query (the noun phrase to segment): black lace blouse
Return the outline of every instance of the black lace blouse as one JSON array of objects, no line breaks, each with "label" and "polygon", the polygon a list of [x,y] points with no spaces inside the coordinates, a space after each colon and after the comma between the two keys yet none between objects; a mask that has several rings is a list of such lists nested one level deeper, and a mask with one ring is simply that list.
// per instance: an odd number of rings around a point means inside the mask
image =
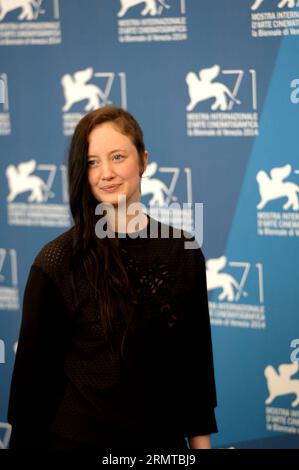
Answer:
[{"label": "black lace blouse", "polygon": [[156,221],[159,230],[156,239],[150,236],[150,223],[133,238],[127,234],[119,234],[119,248],[127,271],[134,296],[135,313],[134,330],[123,339],[122,319],[119,320],[114,349],[109,348],[102,331],[100,307],[88,293],[86,281],[79,270],[75,273],[74,282],[70,282],[71,257],[74,227],[45,246],[37,256],[31,268],[24,295],[22,322],[10,394],[8,420],[12,425],[11,448],[51,447],[51,437],[72,443],[73,447],[112,447],[117,444],[148,448],[148,446],[181,446],[187,437],[217,432],[215,417],[216,397],[204,257],[200,248],[186,249],[184,232],[170,226],[169,238],[162,236],[162,228],[167,226]]}]

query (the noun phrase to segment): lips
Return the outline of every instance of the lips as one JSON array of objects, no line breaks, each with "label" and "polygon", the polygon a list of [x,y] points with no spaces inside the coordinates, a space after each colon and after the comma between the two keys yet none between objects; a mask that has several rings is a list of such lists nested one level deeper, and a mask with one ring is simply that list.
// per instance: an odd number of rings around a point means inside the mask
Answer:
[{"label": "lips", "polygon": [[104,191],[108,192],[112,192],[116,190],[121,185],[109,185],[111,186],[107,186],[100,188]]}]

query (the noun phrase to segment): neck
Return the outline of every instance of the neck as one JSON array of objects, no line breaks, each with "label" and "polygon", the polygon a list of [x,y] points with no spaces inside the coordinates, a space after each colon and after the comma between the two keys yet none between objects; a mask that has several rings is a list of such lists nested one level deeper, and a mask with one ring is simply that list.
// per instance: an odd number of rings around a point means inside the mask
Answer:
[{"label": "neck", "polygon": [[132,207],[130,211],[130,205],[123,207],[116,206],[112,214],[108,214],[107,218],[111,228],[114,232],[129,233],[139,231],[145,228],[148,223],[148,219],[146,214],[142,212],[142,205],[139,201],[138,203],[134,202],[134,208]]}]

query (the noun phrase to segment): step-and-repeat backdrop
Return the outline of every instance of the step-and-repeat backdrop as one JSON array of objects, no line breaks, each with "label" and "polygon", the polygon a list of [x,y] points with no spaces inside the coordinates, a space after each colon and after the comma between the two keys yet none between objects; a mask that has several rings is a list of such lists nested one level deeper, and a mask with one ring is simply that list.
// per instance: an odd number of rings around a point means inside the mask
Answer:
[{"label": "step-and-repeat backdrop", "polygon": [[[298,445],[299,433],[299,320],[299,158],[299,0],[44,0],[0,0],[0,208],[1,228],[0,251],[0,447],[6,448],[10,432],[6,417],[9,387],[20,325],[23,290],[31,263],[42,246],[71,226],[66,175],[66,158],[70,137],[77,122],[83,114],[111,102],[131,111],[142,125],[151,160],[142,184],[142,201],[147,208],[165,218],[170,207],[175,204],[174,219],[185,202],[189,208],[203,202],[203,227],[196,231],[205,254],[218,396],[217,418],[220,432],[212,437],[214,447],[287,447]],[[191,226],[199,225],[202,213],[197,219],[190,216]]]}]

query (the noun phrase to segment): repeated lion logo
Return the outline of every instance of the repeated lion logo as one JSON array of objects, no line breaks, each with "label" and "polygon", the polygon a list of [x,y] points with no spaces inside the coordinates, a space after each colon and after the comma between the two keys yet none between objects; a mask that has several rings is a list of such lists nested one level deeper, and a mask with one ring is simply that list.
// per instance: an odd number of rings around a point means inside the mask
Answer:
[{"label": "repeated lion logo", "polygon": [[17,9],[22,9],[18,17],[18,20],[24,20],[31,21],[37,19],[40,14],[44,14],[46,12],[41,9],[42,4],[42,0],[0,0],[0,21],[2,21],[8,13]]},{"label": "repeated lion logo", "polygon": [[142,17],[148,14],[152,16],[161,15],[164,8],[169,10],[170,6],[166,4],[164,0],[120,0],[120,4],[121,8],[118,13],[118,17],[123,17],[127,12],[131,8],[136,6],[140,4],[146,4],[141,12]]},{"label": "repeated lion logo", "polygon": [[7,449],[9,444],[11,433],[12,428],[10,424],[4,422],[0,422],[0,437],[1,435],[0,442],[0,450]]},{"label": "repeated lion logo", "polygon": [[[220,256],[222,257],[207,260],[206,265],[207,290],[212,290],[221,288],[222,290],[218,297],[219,300],[226,300],[230,302],[237,299],[237,293],[240,289],[240,285],[236,280],[231,274],[219,271],[224,269],[227,264],[227,256]],[[247,293],[243,291],[243,295],[247,295]],[[233,289],[235,288],[237,292]]]},{"label": "repeated lion logo", "polygon": [[164,182],[157,178],[151,178],[157,172],[158,168],[157,162],[152,162],[148,164],[146,169],[142,176],[141,191],[141,195],[144,196],[151,194],[152,196],[150,199],[148,204],[151,206],[167,206],[169,202],[177,200],[177,198],[171,194],[168,187],[164,183]]},{"label": "repeated lion logo", "polygon": [[6,89],[4,79],[3,79],[0,74],[0,104],[4,104],[6,100],[5,97],[6,99],[6,92],[5,87]]},{"label": "repeated lion logo", "polygon": [[74,104],[83,100],[87,100],[87,103],[83,109],[87,112],[92,111],[97,109],[103,105],[108,103],[102,90],[96,85],[87,83],[93,76],[93,67],[89,67],[83,70],[78,71],[72,75],[68,74],[63,75],[61,82],[65,99],[65,103],[62,110],[67,113]]},{"label": "repeated lion logo", "polygon": [[261,170],[257,173],[256,179],[258,183],[261,201],[257,205],[257,209],[263,209],[270,201],[286,197],[287,199],[283,206],[284,211],[290,209],[299,210],[299,200],[298,202],[299,185],[289,181],[283,181],[292,173],[292,167],[289,163],[281,167],[274,168],[270,171],[270,175],[269,177],[265,171]]},{"label": "repeated lion logo", "polygon": [[200,70],[198,74],[191,72],[187,73],[186,78],[190,102],[187,106],[187,111],[192,111],[198,103],[215,97],[215,100],[211,107],[212,110],[219,110],[224,111],[228,110],[228,102],[227,97],[235,103],[240,105],[240,102],[231,92],[226,85],[219,82],[212,82],[220,73],[220,65],[214,65],[214,66]]},{"label": "repeated lion logo", "polygon": [[31,174],[37,169],[36,161],[32,159],[26,162],[21,163],[17,166],[9,165],[6,170],[6,174],[9,190],[9,194],[7,197],[7,202],[12,202],[18,195],[28,191],[30,191],[30,195],[28,197],[28,202],[35,202],[39,203],[47,201],[48,197],[52,197],[55,195],[50,192],[48,186],[39,176]]},{"label": "repeated lion logo", "polygon": [[[283,7],[294,8],[296,5],[296,0],[280,0],[278,3],[278,8],[285,8]],[[258,9],[260,7],[264,0],[255,0],[254,4],[252,4],[251,9],[254,11]]]},{"label": "repeated lion logo", "polygon": [[278,368],[278,373],[273,366],[269,365],[265,368],[264,373],[266,378],[269,395],[265,402],[267,404],[272,403],[277,397],[290,394],[295,394],[296,396],[295,400],[291,404],[292,407],[295,407],[299,405],[299,379],[291,379],[291,377],[297,373],[299,369],[299,363],[293,363],[289,364],[281,364]]}]

